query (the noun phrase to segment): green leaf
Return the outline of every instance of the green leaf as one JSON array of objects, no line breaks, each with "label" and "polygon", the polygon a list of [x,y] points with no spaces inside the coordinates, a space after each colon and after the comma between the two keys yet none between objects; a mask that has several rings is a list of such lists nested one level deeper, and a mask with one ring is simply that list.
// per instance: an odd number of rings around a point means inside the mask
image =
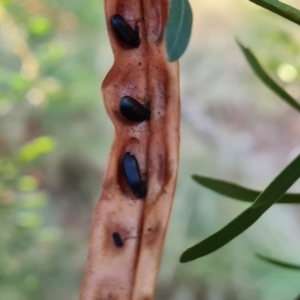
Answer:
[{"label": "green leaf", "polygon": [[40,280],[38,276],[33,274],[30,274],[25,277],[22,283],[22,290],[23,288],[26,292],[30,292],[38,290],[39,286]]},{"label": "green leaf", "polygon": [[257,258],[258,258],[264,261],[277,266],[289,269],[297,270],[300,271],[300,265],[298,265],[281,261],[281,260],[274,259],[260,254],[255,254]]},{"label": "green leaf", "polygon": [[43,207],[47,205],[47,197],[45,193],[41,192],[37,192],[35,193],[30,193],[29,195],[25,195],[23,201],[21,202],[21,206],[24,208],[30,209],[39,208]]},{"label": "green leaf", "polygon": [[[215,192],[228,197],[238,200],[246,202],[254,202],[257,197],[261,194],[261,191],[254,190],[229,182],[212,178],[199,175],[193,175],[192,178],[199,184]],[[291,203],[295,204],[300,203],[300,194],[295,194],[291,193],[289,194],[285,194],[277,203],[291,204]]]},{"label": "green leaf", "polygon": [[46,18],[41,16],[33,16],[30,20],[29,25],[29,29],[32,34],[39,36],[43,36],[47,34],[51,31],[52,27],[52,25],[49,19]]},{"label": "green leaf", "polygon": [[211,253],[222,247],[247,229],[259,219],[272,205],[278,201],[300,176],[300,154],[272,181],[272,182],[259,196],[252,205],[222,229],[194,246],[186,250],[182,255],[179,262],[188,262],[196,259]]},{"label": "green leaf", "polygon": [[36,191],[38,187],[38,183],[36,179],[34,177],[30,176],[24,176],[20,178],[19,183],[19,190],[25,192]]},{"label": "green leaf", "polygon": [[27,229],[35,229],[41,227],[43,220],[41,216],[41,215],[34,213],[27,212],[23,212],[18,216],[17,223],[20,226]]},{"label": "green leaf", "polygon": [[262,81],[267,86],[276,94],[287,103],[287,104],[291,106],[299,112],[300,112],[300,104],[281,87],[266,73],[254,55],[249,49],[245,47],[238,41],[237,42],[246,58],[249,64],[254,72]]},{"label": "green leaf", "polygon": [[44,137],[37,138],[23,146],[19,154],[20,158],[24,161],[30,162],[36,159],[41,155],[49,153],[55,148],[55,142],[52,137],[46,136],[42,136]]},{"label": "green leaf", "polygon": [[193,18],[192,14],[192,10],[188,0],[172,0],[167,24],[166,29],[166,36],[165,38],[168,57],[171,62],[179,59],[186,49],[188,45],[190,38]]},{"label": "green leaf", "polygon": [[58,227],[45,227],[40,230],[38,236],[37,235],[37,240],[39,244],[50,244],[58,241],[61,236],[61,233]]},{"label": "green leaf", "polygon": [[250,2],[252,2],[275,13],[299,25],[300,25],[300,11],[288,5],[277,0],[250,0]]}]

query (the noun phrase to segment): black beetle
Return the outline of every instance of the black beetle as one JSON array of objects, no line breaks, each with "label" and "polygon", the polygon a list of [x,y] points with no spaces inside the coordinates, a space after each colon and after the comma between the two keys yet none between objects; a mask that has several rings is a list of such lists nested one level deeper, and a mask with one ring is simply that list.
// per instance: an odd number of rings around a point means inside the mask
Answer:
[{"label": "black beetle", "polygon": [[130,152],[126,152],[123,158],[123,169],[125,176],[126,181],[132,191],[136,197],[140,198],[144,198],[146,197],[147,191],[143,181],[142,180],[140,173],[139,166],[135,156]]},{"label": "black beetle", "polygon": [[121,99],[119,107],[122,114],[125,117],[129,120],[133,122],[142,122],[150,119],[150,113],[149,109],[144,106],[130,96],[125,96],[121,98]]},{"label": "black beetle", "polygon": [[112,235],[113,240],[116,246],[116,247],[121,248],[125,245],[124,244],[119,233],[118,232],[114,232]]},{"label": "black beetle", "polygon": [[111,19],[111,24],[115,32],[121,41],[127,45],[128,46],[135,48],[139,47],[140,43],[139,33],[138,30],[138,26],[134,29],[129,25],[121,15],[117,14],[115,14]]}]

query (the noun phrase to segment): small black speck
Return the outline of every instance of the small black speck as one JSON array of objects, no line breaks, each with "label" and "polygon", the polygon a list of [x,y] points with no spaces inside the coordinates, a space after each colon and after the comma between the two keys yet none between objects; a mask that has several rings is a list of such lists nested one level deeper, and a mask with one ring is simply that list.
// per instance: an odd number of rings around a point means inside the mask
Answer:
[{"label": "small black speck", "polygon": [[152,230],[151,226],[149,229],[148,227],[148,232],[151,232]]},{"label": "small black speck", "polygon": [[139,65],[141,65],[141,62],[139,62]]},{"label": "small black speck", "polygon": [[119,233],[115,232],[112,235],[113,240],[116,246],[116,247],[121,248],[125,245],[124,244]]}]

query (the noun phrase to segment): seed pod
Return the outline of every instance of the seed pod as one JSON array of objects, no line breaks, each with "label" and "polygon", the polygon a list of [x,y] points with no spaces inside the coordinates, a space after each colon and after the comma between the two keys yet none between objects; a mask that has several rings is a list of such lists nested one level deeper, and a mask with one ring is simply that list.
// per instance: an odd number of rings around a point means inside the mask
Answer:
[{"label": "seed pod", "polygon": [[130,152],[126,152],[123,158],[123,169],[127,183],[132,191],[136,197],[141,198],[145,198],[146,194],[146,189],[142,180],[141,177],[138,163],[135,156],[131,153]]},{"label": "seed pod", "polygon": [[125,97],[121,98],[120,105],[120,110],[123,116],[127,118],[129,120],[133,122],[142,122],[150,119],[150,112],[147,108],[131,97],[129,96],[123,96]]},{"label": "seed pod", "polygon": [[[106,110],[115,125],[115,135],[103,182],[101,195],[95,209],[92,227],[88,259],[79,300],[114,299],[131,300],[152,299],[166,232],[171,210],[176,183],[179,157],[180,110],[178,62],[169,63],[163,36],[172,0],[104,0],[106,21],[115,60],[102,85],[102,92]],[[116,112],[123,96],[131,96],[133,92],[140,96],[135,100],[151,98],[151,114],[149,122],[140,124],[131,129],[121,121],[121,111]],[[135,42],[128,42],[118,33],[123,27],[133,33]],[[132,201],[132,198],[139,199],[135,194],[148,196],[146,201]],[[135,22],[128,22],[135,19],[145,20],[136,31]],[[117,245],[121,245],[118,235],[112,236],[114,232],[119,234],[124,246],[118,249]],[[132,176],[131,172],[137,180],[136,184],[132,183]],[[118,13],[127,19],[117,17],[111,18]],[[136,157],[131,154],[125,155],[126,151],[134,153]],[[146,171],[147,179],[143,178]],[[140,46],[136,48],[140,41]]]},{"label": "seed pod", "polygon": [[114,232],[112,235],[113,240],[116,246],[116,247],[121,248],[125,245],[124,244],[119,233],[118,232]]},{"label": "seed pod", "polygon": [[117,14],[115,14],[111,19],[111,23],[114,30],[120,40],[128,46],[135,48],[139,47],[140,43],[139,32],[138,33],[138,28],[137,25],[135,29],[134,29],[129,25],[121,15]]}]

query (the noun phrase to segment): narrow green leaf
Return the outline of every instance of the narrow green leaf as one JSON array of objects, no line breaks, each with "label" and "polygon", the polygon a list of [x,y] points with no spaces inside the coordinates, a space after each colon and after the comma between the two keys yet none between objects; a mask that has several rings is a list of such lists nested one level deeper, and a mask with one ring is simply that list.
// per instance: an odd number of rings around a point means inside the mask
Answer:
[{"label": "narrow green leaf", "polygon": [[262,81],[267,86],[276,94],[289,105],[291,106],[299,112],[300,112],[300,104],[281,87],[266,73],[254,55],[249,49],[245,47],[238,41],[237,42],[246,58],[249,64],[254,72]]},{"label": "narrow green leaf", "polygon": [[192,14],[192,10],[188,0],[171,0],[171,4],[170,9],[168,20],[166,28],[166,33],[165,38],[168,57],[171,62],[179,59],[186,49],[188,45],[190,38],[193,18]]},{"label": "narrow green leaf", "polygon": [[300,11],[288,5],[277,0],[250,0],[250,2],[252,2],[275,13],[276,14],[281,16],[299,25],[300,25]]},{"label": "narrow green leaf", "polygon": [[255,254],[257,258],[258,258],[268,263],[281,267],[289,269],[297,270],[300,271],[300,265],[292,264],[294,263],[289,263],[279,260],[275,259],[259,254]]},{"label": "narrow green leaf", "polygon": [[[199,184],[215,192],[228,197],[238,200],[246,202],[254,202],[257,197],[261,194],[261,191],[254,190],[229,182],[212,178],[199,175],[193,175],[192,178]],[[300,203],[300,194],[289,193],[284,195],[277,203],[291,204],[296,204]]]},{"label": "narrow green leaf", "polygon": [[267,211],[272,205],[278,201],[300,176],[300,154],[281,172],[259,196],[251,206],[223,228],[214,234],[192,247],[186,250],[182,255],[179,262],[188,262],[196,259],[211,253],[222,247],[247,229],[259,219],[263,213]]}]

